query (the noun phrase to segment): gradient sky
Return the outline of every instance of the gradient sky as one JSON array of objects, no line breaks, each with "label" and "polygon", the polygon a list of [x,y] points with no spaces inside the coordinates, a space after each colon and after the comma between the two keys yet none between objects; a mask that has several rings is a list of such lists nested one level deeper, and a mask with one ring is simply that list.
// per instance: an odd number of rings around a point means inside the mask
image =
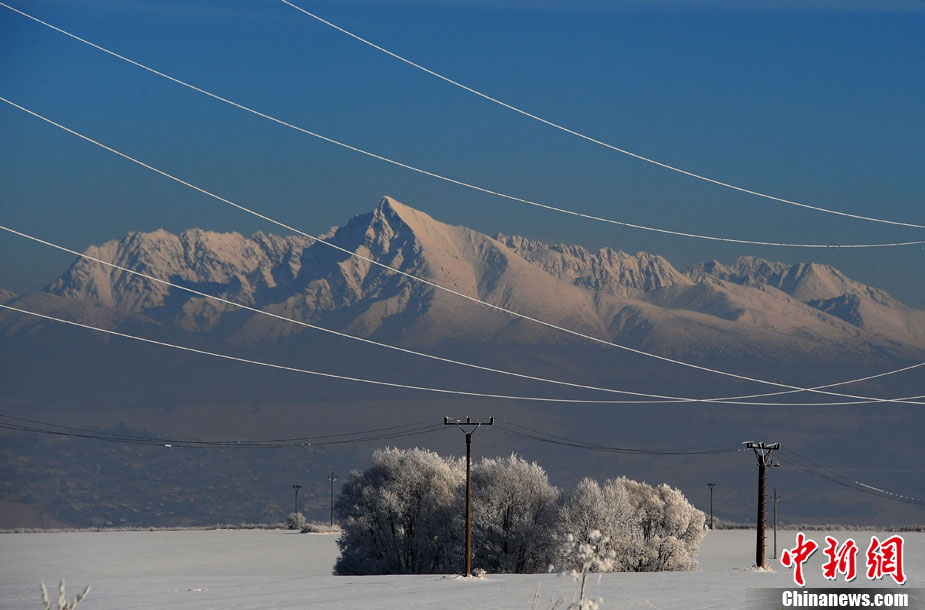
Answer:
[{"label": "gradient sky", "polygon": [[[618,146],[715,178],[789,199],[860,214],[925,224],[925,1],[736,2],[687,0],[554,2],[539,0],[393,2],[352,0],[337,2],[299,2],[303,7],[419,63],[515,105]],[[686,178],[592,145],[507,111],[399,63],[273,0],[249,1],[9,0],[17,8],[150,66],[287,121],[389,157],[506,193],[598,215],[689,232],[762,240],[842,243],[925,239],[925,230],[877,225],[789,207]],[[719,244],[642,232],[562,216],[465,190],[343,150],[242,112],[153,76],[0,7],[0,95],[184,179],[314,234],[373,208],[385,193],[446,222],[551,241],[665,254],[678,268],[702,260],[754,255],[778,261],[825,261],[918,307],[925,307],[925,247],[872,250],[801,250]],[[0,223],[78,249],[138,230],[204,228],[221,231],[281,231],[107,153],[4,104],[0,104]],[[0,234],[0,285],[20,293],[37,289],[65,270],[72,258],[14,237]]]}]

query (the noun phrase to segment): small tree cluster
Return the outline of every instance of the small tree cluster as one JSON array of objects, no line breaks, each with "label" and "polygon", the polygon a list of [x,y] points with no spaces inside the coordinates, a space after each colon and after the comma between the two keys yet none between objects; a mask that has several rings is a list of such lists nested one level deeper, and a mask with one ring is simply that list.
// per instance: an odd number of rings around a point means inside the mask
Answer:
[{"label": "small tree cluster", "polygon": [[[582,480],[564,502],[561,511],[561,531],[566,532],[581,543],[591,543],[595,532],[605,540],[614,557],[613,571],[666,571],[689,570],[696,568],[696,553],[705,534],[705,514],[688,503],[681,492],[664,484],[655,487],[621,477],[600,484],[590,479]],[[566,568],[577,569],[581,562],[567,552],[563,560]]]},{"label": "small tree cluster", "polygon": [[447,548],[455,546],[454,529],[446,526],[454,522],[455,492],[464,479],[464,470],[457,462],[445,459],[433,452],[419,449],[402,450],[392,448],[374,452],[372,465],[363,472],[353,471],[343,486],[335,504],[335,510],[343,530],[338,542],[341,553],[333,570],[338,574],[412,574],[449,572],[453,570]]},{"label": "small tree cluster", "polygon": [[286,521],[286,527],[289,529],[296,530],[296,529],[300,530],[304,528],[308,523],[303,513],[299,512],[297,513],[293,512],[288,515]]},{"label": "small tree cluster", "polygon": [[[534,573],[547,571],[559,545],[556,535],[559,493],[549,482],[546,472],[539,466],[513,455],[503,459],[485,459],[475,464],[472,470],[472,531],[473,565],[490,573]],[[457,502],[457,528],[464,527],[464,485],[457,494],[463,495]]]},{"label": "small tree cluster", "polygon": [[[679,491],[664,484],[656,487],[621,478],[600,483],[584,478],[571,493],[561,494],[550,482],[542,467],[514,455],[507,458],[482,459],[472,467],[472,567],[492,573],[538,573],[554,567],[579,571],[631,571],[686,570],[696,568],[695,554],[704,535],[704,514],[690,505]],[[334,505],[343,530],[338,542],[341,552],[333,570],[337,574],[379,574],[442,573],[459,571],[464,539],[465,462],[454,458],[446,459],[431,451],[390,449],[375,451],[370,468],[351,473]],[[608,557],[608,562],[589,564],[586,557],[590,548],[596,557]]]}]

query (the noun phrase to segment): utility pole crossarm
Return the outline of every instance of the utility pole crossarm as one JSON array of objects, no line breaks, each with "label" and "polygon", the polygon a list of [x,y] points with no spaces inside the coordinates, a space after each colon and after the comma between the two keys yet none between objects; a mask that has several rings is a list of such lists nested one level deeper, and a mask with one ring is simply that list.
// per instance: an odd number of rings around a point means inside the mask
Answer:
[{"label": "utility pole crossarm", "polygon": [[[444,425],[451,425],[456,426],[468,434],[471,434],[476,429],[481,426],[492,426],[494,418],[490,417],[488,421],[473,421],[468,415],[465,420],[451,419],[445,415],[444,421]],[[463,426],[472,426],[468,433]]]}]

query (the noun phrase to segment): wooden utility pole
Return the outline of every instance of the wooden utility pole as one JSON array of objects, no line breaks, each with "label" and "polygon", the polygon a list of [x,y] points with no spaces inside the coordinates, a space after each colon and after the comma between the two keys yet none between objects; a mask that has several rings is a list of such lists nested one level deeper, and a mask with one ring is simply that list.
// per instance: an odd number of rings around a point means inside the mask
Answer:
[{"label": "wooden utility pole", "polygon": [[714,530],[713,509],[713,490],[717,483],[708,482],[707,484],[710,489],[710,530]]},{"label": "wooden utility pole", "polygon": [[465,421],[457,420],[451,420],[447,417],[444,417],[444,425],[455,425],[465,433],[466,445],[466,479],[465,552],[465,577],[471,577],[471,438],[474,431],[478,428],[483,425],[489,426],[493,425],[493,417],[490,417],[488,422],[473,421],[468,416]]},{"label": "wooden utility pole", "polygon": [[771,452],[780,449],[780,443],[756,443],[752,441],[745,442],[747,448],[753,449],[758,463],[758,502],[757,525],[756,556],[756,567],[766,568],[765,521],[766,479],[766,467],[771,466],[778,466],[769,459]]},{"label": "wooden utility pole", "polygon": [[777,544],[777,503],[780,499],[776,491],[776,487],[773,490],[773,520],[774,542],[774,552],[771,559],[776,558]]},{"label": "wooden utility pole", "polygon": [[330,482],[330,525],[333,526],[334,508],[334,481],[338,479],[334,474],[334,470],[332,467],[330,476],[328,478]]},{"label": "wooden utility pole", "polygon": [[293,484],[292,487],[295,491],[295,507],[294,512],[297,516],[299,512],[298,507],[298,498],[299,490],[301,489],[301,485],[295,484]]}]

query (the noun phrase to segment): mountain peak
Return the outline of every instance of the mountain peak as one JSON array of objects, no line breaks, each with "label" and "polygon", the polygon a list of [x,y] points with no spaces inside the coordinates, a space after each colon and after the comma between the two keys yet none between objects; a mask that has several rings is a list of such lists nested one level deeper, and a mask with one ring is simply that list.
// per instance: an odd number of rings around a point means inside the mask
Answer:
[{"label": "mountain peak", "polygon": [[[400,224],[404,224],[413,231],[429,225],[442,224],[437,221],[427,214],[400,202],[392,197],[386,195],[381,198],[379,203],[373,213],[374,219],[383,219],[395,228]],[[398,219],[399,223],[395,222]]]},{"label": "mountain peak", "polygon": [[391,196],[383,195],[380,200],[376,210],[382,213],[388,213],[399,214],[403,211],[412,209],[410,207],[401,203]]},{"label": "mountain peak", "polygon": [[[743,328],[772,329],[783,342],[794,328],[816,327],[820,340],[855,341],[855,335],[846,336],[836,319],[910,346],[925,345],[925,312],[908,309],[881,291],[854,281],[829,266],[809,263],[789,264],[745,256],[728,265],[715,261],[699,264],[682,274],[662,257],[642,252],[633,255],[606,247],[594,252],[578,245],[552,245],[522,237],[498,235],[493,239],[467,227],[448,225],[389,196],[382,196],[375,208],[359,215],[324,236],[340,250],[313,247],[311,239],[258,234],[251,237],[189,228],[178,236],[165,231],[139,232],[86,249],[89,255],[158,277],[173,280],[250,305],[269,306],[306,319],[326,318],[364,333],[415,327],[418,337],[470,336],[472,315],[456,298],[383,269],[382,265],[505,307],[596,330],[607,328],[616,333],[646,326],[631,316],[648,316],[650,326],[662,320],[666,329],[691,315],[706,316],[698,321],[719,333],[723,325],[734,321]],[[222,322],[226,308],[81,259],[45,289],[53,295],[178,324],[186,330],[207,331]],[[267,328],[256,322],[245,332],[260,336]],[[478,322],[485,329],[497,329],[495,318]],[[231,328],[244,316],[224,318]]]}]

